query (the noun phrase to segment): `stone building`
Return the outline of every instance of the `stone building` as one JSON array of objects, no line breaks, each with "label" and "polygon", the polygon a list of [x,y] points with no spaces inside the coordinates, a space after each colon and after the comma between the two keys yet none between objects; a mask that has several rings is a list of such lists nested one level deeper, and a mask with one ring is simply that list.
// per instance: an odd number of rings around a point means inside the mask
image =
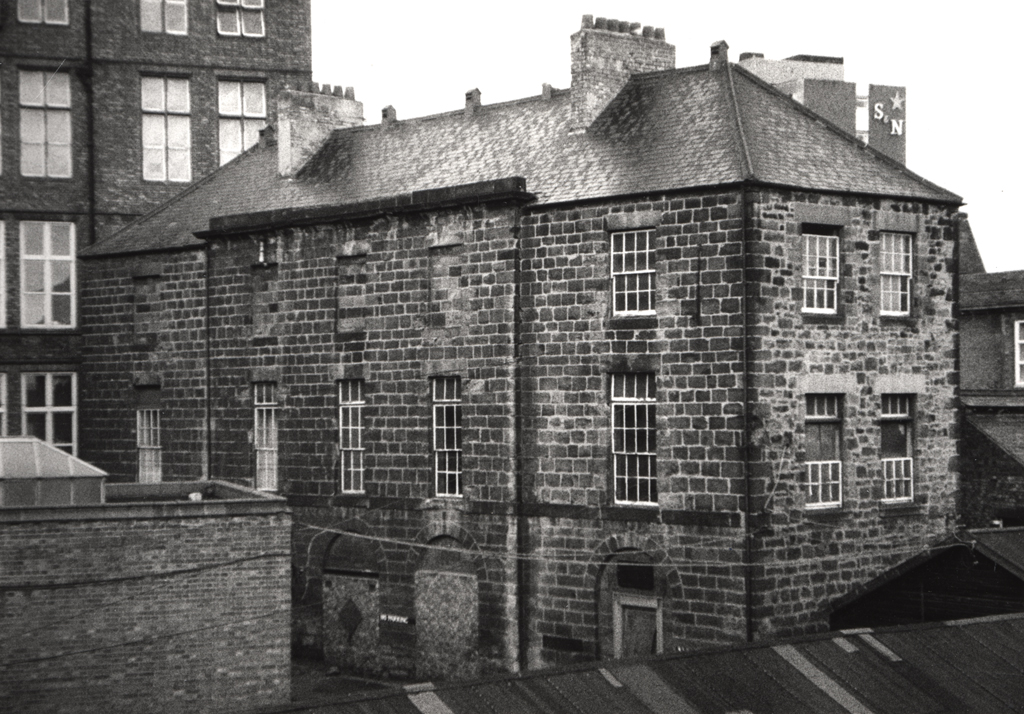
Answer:
[{"label": "stone building", "polygon": [[[162,451],[164,478],[223,477],[286,495],[295,515],[296,639],[351,669],[426,677],[451,676],[673,650],[702,643],[758,639],[827,629],[831,602],[950,532],[955,516],[958,381],[956,291],[961,198],[912,173],[728,60],[726,43],[713,44],[709,64],[677,70],[663,31],[586,16],[572,40],[572,87],[490,106],[472,89],[458,112],[404,121],[386,107],[380,125],[298,131],[286,112],[255,148],[139,222],[82,252],[85,379],[86,457],[111,473],[135,480],[154,441]],[[344,99],[315,95],[345,116]]]},{"label": "stone building", "polygon": [[280,89],[306,83],[311,77],[310,0],[43,0],[0,0],[0,414],[0,434],[32,434],[74,452],[77,448],[81,312],[75,250],[107,236],[166,200],[250,146],[273,112],[273,98]]}]

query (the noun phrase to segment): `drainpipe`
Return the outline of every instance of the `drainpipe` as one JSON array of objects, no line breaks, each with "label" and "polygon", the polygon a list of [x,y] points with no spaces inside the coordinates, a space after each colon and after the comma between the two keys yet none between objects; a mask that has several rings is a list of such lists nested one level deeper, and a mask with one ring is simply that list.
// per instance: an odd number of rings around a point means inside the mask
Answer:
[{"label": "drainpipe", "polygon": [[529,648],[529,600],[530,568],[527,559],[529,552],[529,526],[524,512],[525,500],[525,486],[523,482],[523,445],[521,344],[522,340],[521,295],[521,230],[522,208],[518,206],[514,210],[515,224],[512,231],[514,246],[513,340],[513,415],[515,512],[516,542],[515,567],[516,571],[517,607],[518,662],[520,671],[528,670]]},{"label": "drainpipe", "polygon": [[211,335],[212,327],[211,287],[212,245],[207,239],[204,247],[205,271],[205,322],[204,328],[205,336],[205,435],[206,439],[205,480],[212,480],[212,456],[213,444],[212,421],[212,377],[211,373],[212,357]]},{"label": "drainpipe", "polygon": [[746,639],[748,643],[754,641],[753,597],[753,552],[751,518],[751,475],[750,463],[752,446],[751,442],[751,403],[749,345],[749,292],[751,288],[748,280],[747,247],[750,232],[751,212],[751,202],[748,188],[745,184],[741,187],[742,197],[743,223],[741,251],[743,290],[741,300],[742,309],[743,339],[742,356],[744,425],[742,462],[744,489],[744,559]]},{"label": "drainpipe", "polygon": [[87,138],[86,142],[87,152],[87,159],[89,168],[87,177],[88,189],[89,245],[96,243],[96,180],[94,124],[94,94],[93,83],[94,79],[93,56],[92,0],[86,0],[84,11],[84,24],[86,51],[85,67],[80,74],[86,97],[86,108]]}]

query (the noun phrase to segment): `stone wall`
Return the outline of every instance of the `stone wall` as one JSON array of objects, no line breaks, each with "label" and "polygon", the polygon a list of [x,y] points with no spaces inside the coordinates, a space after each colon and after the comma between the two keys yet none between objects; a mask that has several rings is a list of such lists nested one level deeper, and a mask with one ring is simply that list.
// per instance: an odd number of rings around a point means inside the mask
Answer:
[{"label": "stone wall", "polygon": [[[763,190],[668,194],[567,206],[518,207],[495,197],[495,185],[431,192],[432,204],[407,195],[381,208],[351,205],[314,224],[261,230],[259,217],[224,219],[209,248],[210,424],[214,472],[240,483],[254,483],[253,383],[277,385],[278,487],[296,509],[294,642],[363,672],[414,676],[431,644],[423,641],[418,612],[426,572],[475,574],[478,634],[467,664],[448,662],[429,676],[556,665],[628,651],[615,623],[630,612],[663,624],[653,647],[661,651],[826,629],[830,602],[927,547],[952,526],[957,472],[955,265],[955,213],[951,208]],[[610,396],[612,374],[641,372],[655,376],[657,503],[623,503],[615,497]],[[843,504],[831,509],[807,509],[805,473],[805,395],[824,392],[843,395]],[[613,315],[610,285],[611,234],[653,230],[656,267],[655,311],[642,315]],[[914,498],[899,504],[881,502],[880,395],[893,393],[913,396]],[[462,384],[462,496],[439,496],[434,481],[430,379],[458,375]],[[802,312],[803,225],[833,225],[841,236],[840,306],[834,316]],[[914,234],[911,314],[897,317],[879,315],[879,233],[887,229]],[[337,382],[363,380],[365,491],[340,492]],[[195,450],[195,430],[205,417],[182,381],[175,391],[185,420],[168,429],[166,450]],[[157,325],[193,299],[195,320],[202,315],[198,282],[190,282],[191,297],[159,298],[146,316],[126,313],[113,320]],[[158,343],[152,369],[172,372],[185,361],[184,347]],[[102,261],[103,290],[128,290],[111,261]],[[198,276],[199,262],[182,254],[164,272]],[[457,550],[462,569],[436,569],[437,549]],[[332,547],[342,532],[357,534],[365,546]],[[461,620],[444,621],[445,632],[460,633]],[[117,410],[111,394],[97,409]],[[378,645],[356,652],[353,642]]]}]

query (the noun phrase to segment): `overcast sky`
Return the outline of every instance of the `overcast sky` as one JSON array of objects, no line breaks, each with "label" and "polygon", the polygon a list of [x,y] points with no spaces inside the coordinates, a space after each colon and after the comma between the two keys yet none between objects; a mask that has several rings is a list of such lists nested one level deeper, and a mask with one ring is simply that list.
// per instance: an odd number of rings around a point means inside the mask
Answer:
[{"label": "overcast sky", "polygon": [[711,43],[726,39],[732,62],[743,52],[760,52],[772,60],[803,53],[844,57],[846,81],[907,87],[907,166],[913,171],[962,197],[988,271],[1024,270],[1024,240],[1018,208],[1024,201],[1024,142],[1019,126],[1020,80],[1017,73],[1022,11],[1008,2],[882,2],[871,0],[849,3],[787,1],[676,2],[632,0],[628,2],[537,0],[500,3],[442,1],[411,3],[352,2],[348,0],[313,0],[313,80],[355,88],[356,99],[363,102],[366,124],[379,124],[381,108],[393,104],[400,120],[462,108],[466,90],[480,88],[484,105],[540,94],[542,82],[564,89],[570,85],[569,36],[578,30],[583,13],[665,28],[667,41],[676,46],[677,68],[707,63]]}]

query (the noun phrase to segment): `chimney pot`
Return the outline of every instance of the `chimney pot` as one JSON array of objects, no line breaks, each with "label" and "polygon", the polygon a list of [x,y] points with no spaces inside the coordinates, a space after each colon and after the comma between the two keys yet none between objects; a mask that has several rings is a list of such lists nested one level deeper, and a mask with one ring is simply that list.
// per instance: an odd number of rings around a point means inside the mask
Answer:
[{"label": "chimney pot", "polygon": [[642,30],[642,36],[649,39],[653,38],[654,34],[654,30],[653,26],[644,26]]},{"label": "chimney pot", "polygon": [[389,105],[382,110],[382,123],[387,124],[393,123],[397,121],[397,114],[396,109],[391,105]]},{"label": "chimney pot", "polygon": [[587,14],[582,16],[581,29],[592,29],[594,26],[594,20],[593,15]]},{"label": "chimney pot", "polygon": [[341,86],[334,86],[332,93],[333,96],[341,97],[345,97],[344,88]]},{"label": "chimney pot", "polygon": [[541,95],[544,100],[550,100],[552,97],[552,86],[547,83],[543,83],[542,86],[542,95]]},{"label": "chimney pot", "polygon": [[333,94],[333,90],[332,85],[324,83],[326,84],[321,85],[320,92],[322,94],[329,95]]},{"label": "chimney pot", "polygon": [[344,90],[344,97],[349,100],[355,100],[354,91],[354,87],[346,87]]},{"label": "chimney pot", "polygon": [[641,29],[641,23],[637,22],[633,22],[629,24],[628,31],[632,34],[636,34],[637,31]]},{"label": "chimney pot", "polygon": [[601,17],[597,17],[594,22],[594,29],[603,30],[608,30],[608,19]]},{"label": "chimney pot", "polygon": [[665,39],[665,32],[664,28],[654,28],[654,39],[664,41]]}]

